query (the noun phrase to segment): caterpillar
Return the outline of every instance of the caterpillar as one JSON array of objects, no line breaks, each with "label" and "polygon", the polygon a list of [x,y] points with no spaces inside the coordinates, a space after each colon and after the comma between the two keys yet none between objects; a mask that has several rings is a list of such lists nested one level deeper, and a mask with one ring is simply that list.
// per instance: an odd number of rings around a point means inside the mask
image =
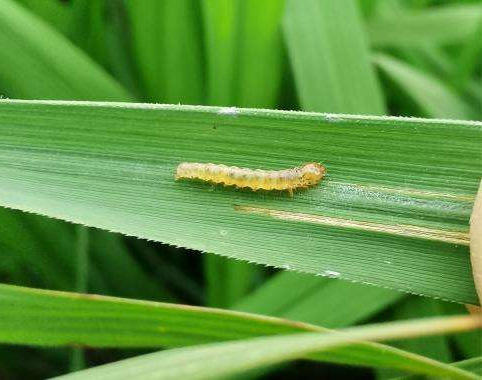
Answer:
[{"label": "caterpillar", "polygon": [[254,191],[261,190],[287,190],[292,196],[295,189],[317,185],[321,180],[325,174],[326,170],[324,166],[316,162],[307,163],[301,166],[277,171],[256,169],[241,168],[234,166],[227,166],[222,164],[182,162],[177,168],[175,178],[176,180],[185,179],[195,179],[217,184],[223,184],[226,186],[235,186],[239,188],[249,188]]}]

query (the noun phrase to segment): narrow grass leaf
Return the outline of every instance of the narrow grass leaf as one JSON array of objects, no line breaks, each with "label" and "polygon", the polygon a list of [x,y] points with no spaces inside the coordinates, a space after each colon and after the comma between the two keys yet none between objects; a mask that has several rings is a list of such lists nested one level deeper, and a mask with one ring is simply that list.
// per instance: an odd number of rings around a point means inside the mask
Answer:
[{"label": "narrow grass leaf", "polygon": [[429,44],[437,44],[444,45],[460,43],[466,40],[475,32],[482,17],[482,5],[475,3],[451,4],[435,7],[428,7],[418,11],[413,10],[401,9],[371,18],[367,25],[367,31],[372,45],[378,47],[402,47],[423,46]]},{"label": "narrow grass leaf", "polygon": [[79,49],[58,32],[22,7],[11,0],[5,0],[0,2],[0,62],[0,81],[7,96],[12,93],[21,98],[38,98],[40,92],[43,99],[107,100],[129,100],[130,96],[121,86]]},{"label": "narrow grass leaf", "polygon": [[[471,358],[476,357],[481,355],[482,339],[482,330],[478,329],[480,330],[470,332],[460,333],[455,335],[451,337],[453,342],[455,345],[458,353],[459,353],[465,358]],[[466,306],[453,303],[443,303],[442,306],[444,314],[451,315],[460,314],[467,311]]]},{"label": "narrow grass leaf", "polygon": [[[88,291],[89,263],[89,229],[83,226],[76,226],[76,232],[75,255],[76,262],[75,265],[76,269],[75,278],[75,285],[77,293],[85,293]],[[83,348],[76,347],[72,349],[70,364],[71,371],[77,371],[85,368],[85,358]]]},{"label": "narrow grass leaf", "polygon": [[[237,303],[233,308],[237,310],[270,315],[316,324],[331,328],[348,326],[365,320],[406,296],[403,293],[344,281],[333,280],[287,271],[277,274],[260,287]],[[321,302],[324,307],[319,307]]]},{"label": "narrow grass leaf", "polygon": [[454,67],[455,85],[462,86],[468,82],[476,73],[481,61],[482,47],[482,10],[476,30],[469,36],[463,45],[459,56],[456,61],[456,65]]},{"label": "narrow grass leaf", "polygon": [[71,4],[63,3],[56,0],[45,0],[40,2],[36,0],[16,0],[16,2],[22,5],[30,11],[47,22],[64,35],[69,35],[72,29],[73,19],[74,16]]},{"label": "narrow grass leaf", "polygon": [[[396,340],[393,344],[395,347],[443,362],[448,363],[452,361],[448,337],[444,336],[431,336],[427,337],[419,337],[408,339],[404,339]],[[439,316],[443,315],[443,311],[441,307],[442,302],[435,300],[428,300],[418,297],[408,297],[393,307],[393,316],[395,320],[406,320],[429,317]],[[388,379],[392,379],[397,376],[403,375],[401,372],[394,369],[381,369],[377,371],[377,380]]]},{"label": "narrow grass leaf", "polygon": [[[205,37],[207,88],[207,103],[211,105],[244,106],[260,108],[275,108],[281,78],[282,60],[281,19],[284,1],[270,0],[261,3],[255,0],[246,0],[222,1],[215,0],[202,3]],[[206,255],[205,260],[206,296],[207,304],[211,306],[226,307],[230,306],[251,289],[256,272],[256,268],[245,263],[229,260],[213,255]]]},{"label": "narrow grass leaf", "polygon": [[309,0],[304,1],[288,0],[284,23],[285,38],[302,109],[309,111],[363,114],[383,114],[385,110],[382,94],[370,60],[369,52],[357,3],[351,0],[327,0],[323,1]]},{"label": "narrow grass leaf", "polygon": [[227,308],[244,296],[252,288],[252,280],[254,272],[257,268],[245,262],[231,260],[225,257],[221,257],[211,253],[207,253],[204,258],[204,273],[206,286],[205,293],[205,299],[206,305],[214,307],[222,307]]},{"label": "narrow grass leaf", "polygon": [[91,240],[90,246],[92,261],[95,263],[97,271],[101,273],[106,287],[109,292],[108,294],[124,297],[137,297],[151,300],[174,301],[175,297],[164,287],[162,278],[157,279],[147,273],[140,265],[129,251],[122,240],[121,236],[103,231],[94,229],[90,232]]},{"label": "narrow grass leaf", "polygon": [[238,49],[238,30],[239,26],[238,23],[240,19],[235,16],[240,13],[241,2],[237,0],[227,2],[222,0],[215,0],[201,3],[202,9],[206,55],[207,99],[207,104],[231,106],[235,105],[235,90],[234,86],[236,75],[236,53]]},{"label": "narrow grass leaf", "polygon": [[428,73],[422,72],[398,59],[384,54],[378,53],[374,59],[378,66],[418,105],[425,116],[432,117],[462,119],[471,117],[469,108],[453,91],[442,82]]},{"label": "narrow grass leaf", "polygon": [[89,232],[88,228],[81,226],[76,226],[76,232],[75,253],[76,265],[75,284],[76,292],[81,293],[86,293],[88,290],[89,256]]},{"label": "narrow grass leaf", "polygon": [[288,309],[299,300],[303,299],[316,290],[327,283],[328,279],[289,271],[284,267],[285,271],[276,274],[269,279],[259,288],[247,295],[232,307],[237,310],[275,316],[281,315],[286,309]]},{"label": "narrow grass leaf", "polygon": [[[438,336],[434,337],[423,337],[397,341],[397,347],[447,363],[452,361],[448,338],[443,336]],[[406,320],[419,318],[432,317],[444,315],[442,307],[443,302],[436,300],[425,300],[419,297],[410,297],[402,301],[394,310],[395,320]]]},{"label": "narrow grass leaf", "polygon": [[284,9],[285,0],[266,0],[262,2],[255,0],[242,0],[240,12],[236,13],[236,18],[240,24],[239,28],[237,56],[237,65],[238,71],[230,82],[235,84],[235,101],[234,105],[242,107],[275,108],[278,100],[283,66],[283,50],[281,24],[281,20]]},{"label": "narrow grass leaf", "polygon": [[[140,356],[58,377],[55,379],[124,379],[138,377],[145,379],[173,379],[186,378],[199,380],[237,374],[249,370],[303,357],[308,355],[332,350],[355,343],[363,339],[382,340],[404,337],[438,334],[480,327],[482,322],[474,316],[436,318],[400,323],[390,323],[360,327],[329,334],[310,333],[270,337],[264,337],[241,341],[212,344],[160,352]],[[402,362],[405,369],[421,373],[456,379],[478,379],[477,375],[459,368],[425,358],[425,363],[421,362],[414,363],[414,357],[406,356]]]},{"label": "narrow grass leaf", "polygon": [[[361,3],[350,1],[329,1],[306,1],[302,2],[288,1],[284,22],[285,36],[293,70],[294,77],[302,108],[307,110],[364,114],[384,114],[384,102],[369,56],[368,48],[358,7]],[[327,323],[340,323],[339,326],[362,319],[384,305],[382,293],[388,296],[389,291],[364,287],[358,289],[356,285],[337,282],[331,283],[326,281],[304,297],[296,298],[280,315],[290,315],[303,320],[309,320]],[[356,317],[352,318],[345,312],[351,307],[346,303],[347,310],[340,305],[340,300],[344,299],[347,291],[364,294],[364,298],[373,298],[381,302],[359,303]],[[285,296],[261,300],[266,296],[261,288],[255,297],[255,303],[264,305],[262,309],[269,307],[278,308],[277,300],[284,300]],[[274,281],[279,287],[278,293],[284,293],[286,287],[283,281]],[[295,288],[311,288],[311,283],[299,282]],[[321,299],[327,309],[321,310],[316,306]],[[268,293],[272,292],[272,285],[267,285],[269,289]],[[323,291],[329,288],[329,292]]]},{"label": "narrow grass leaf", "polygon": [[[43,290],[0,284],[0,342],[47,346],[69,345],[97,347],[174,347],[232,340],[239,340],[269,335],[290,334],[311,332],[326,333],[331,331],[317,326],[259,315],[182,305],[122,299],[118,298]],[[450,373],[452,369],[444,364],[380,344],[361,342],[362,336],[349,341],[354,345],[338,348],[328,352],[311,355],[310,359],[340,363],[370,366],[386,366],[428,373]],[[189,351],[197,348],[188,348]]]},{"label": "narrow grass leaf", "polygon": [[133,37],[134,50],[143,84],[145,88],[150,101],[169,103],[198,104],[203,103],[203,59],[201,53],[201,27],[199,23],[199,3],[192,0],[160,1],[154,0],[137,1],[131,0],[127,2]]},{"label": "narrow grass leaf", "polygon": [[[473,358],[453,363],[451,364],[456,367],[473,373],[478,375],[482,375],[482,357]],[[421,375],[412,375],[410,376],[406,376],[395,379],[397,380],[426,380],[428,377]]]},{"label": "narrow grass leaf", "polygon": [[[468,255],[468,221],[480,174],[478,141],[481,135],[481,123],[473,122],[313,114],[308,113],[241,109],[227,115],[224,108],[108,103],[1,100],[0,105],[0,196],[2,205],[137,236],[253,262],[372,284],[467,303],[477,303]],[[202,183],[174,181],[175,168],[182,161],[213,162],[250,167],[278,169],[309,161],[321,161],[327,166],[328,176],[318,187],[297,193],[293,198],[279,193],[258,193],[221,187],[214,188]],[[307,149],[306,136],[310,136],[312,145]],[[277,141],[270,139],[275,132]]]},{"label": "narrow grass leaf", "polygon": [[69,265],[64,261],[56,260],[56,252],[48,250],[37,237],[35,233],[26,222],[30,218],[25,218],[21,213],[11,210],[0,208],[0,243],[3,249],[2,261],[8,263],[12,267],[17,269],[11,273],[21,275],[17,278],[15,275],[12,279],[18,281],[22,284],[27,285],[40,284],[55,289],[74,289],[74,284],[73,277],[74,271],[73,264]]},{"label": "narrow grass leaf", "polygon": [[73,1],[62,5],[71,9],[72,19],[70,30],[67,35],[74,44],[82,49],[96,62],[101,65],[137,98],[140,98],[138,78],[135,77],[134,56],[132,49],[132,42],[131,29],[127,17],[126,5],[123,0],[106,1],[102,0],[93,0],[89,1]]}]

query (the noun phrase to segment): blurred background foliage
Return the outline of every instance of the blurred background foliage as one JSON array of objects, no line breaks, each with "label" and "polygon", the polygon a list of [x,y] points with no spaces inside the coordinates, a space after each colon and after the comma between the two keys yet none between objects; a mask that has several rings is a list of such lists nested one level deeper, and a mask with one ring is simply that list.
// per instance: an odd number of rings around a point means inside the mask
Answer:
[{"label": "blurred background foliage", "polygon": [[[25,99],[106,100],[215,105],[345,113],[481,119],[482,4],[478,1],[392,0],[262,0],[0,0],[0,92],[4,97]],[[277,271],[212,255],[206,255],[32,215],[0,208],[0,282],[20,285],[198,305],[209,305],[281,316],[337,328],[372,321],[382,321],[463,312],[463,306],[340,281]],[[48,349],[0,346],[0,380],[41,378],[130,356],[141,351]],[[400,347],[447,362],[480,356],[481,334],[469,333],[448,337],[435,337],[396,342]],[[258,376],[267,379],[323,375],[327,378],[390,378],[396,372],[363,370],[317,363],[297,362]]]}]

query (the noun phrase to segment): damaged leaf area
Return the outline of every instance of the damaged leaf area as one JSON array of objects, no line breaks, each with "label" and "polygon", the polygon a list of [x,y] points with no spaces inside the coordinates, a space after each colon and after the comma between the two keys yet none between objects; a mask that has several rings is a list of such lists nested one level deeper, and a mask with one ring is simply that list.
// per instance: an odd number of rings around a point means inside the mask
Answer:
[{"label": "damaged leaf area", "polygon": [[282,220],[291,221],[295,221],[318,224],[326,226],[330,226],[356,229],[403,236],[440,241],[456,244],[469,245],[469,237],[468,233],[460,232],[453,232],[445,230],[437,230],[421,227],[406,225],[393,225],[372,223],[368,222],[314,215],[281,211],[245,206],[235,206],[235,210],[250,213],[265,215]]},{"label": "damaged leaf area", "polygon": [[[471,272],[468,249],[468,221],[481,172],[479,142],[482,135],[482,124],[477,122],[338,115],[250,109],[111,103],[0,100],[0,205],[144,238],[261,264],[369,284],[465,303],[477,303]],[[176,166],[182,161],[201,162],[276,170],[313,161],[323,163],[328,173],[317,187],[296,191],[292,198],[284,192],[247,191],[195,182],[175,182],[174,177]]]}]

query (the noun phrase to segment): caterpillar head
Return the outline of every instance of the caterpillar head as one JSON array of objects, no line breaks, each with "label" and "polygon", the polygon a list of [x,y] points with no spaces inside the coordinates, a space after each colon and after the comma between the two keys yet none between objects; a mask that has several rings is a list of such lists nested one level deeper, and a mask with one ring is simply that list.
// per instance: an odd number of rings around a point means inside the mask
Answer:
[{"label": "caterpillar head", "polygon": [[301,169],[302,180],[303,186],[308,186],[315,185],[320,182],[324,175],[326,171],[325,167],[318,163],[312,162],[313,163],[308,163],[302,166]]}]

